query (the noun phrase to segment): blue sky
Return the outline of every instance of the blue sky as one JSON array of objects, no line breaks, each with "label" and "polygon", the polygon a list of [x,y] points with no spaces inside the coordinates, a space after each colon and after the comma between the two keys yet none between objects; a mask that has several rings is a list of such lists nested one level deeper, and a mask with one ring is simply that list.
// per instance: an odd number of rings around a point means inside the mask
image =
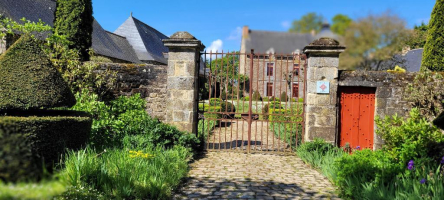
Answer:
[{"label": "blue sky", "polygon": [[203,42],[210,49],[240,50],[241,29],[245,24],[253,30],[287,31],[292,21],[309,12],[319,13],[329,20],[338,13],[349,15],[353,20],[371,14],[376,14],[388,11],[398,15],[406,21],[409,28],[423,21],[427,23],[436,0],[333,0],[313,0],[309,1],[295,0],[217,0],[209,0],[205,1],[189,0],[93,0],[94,16],[106,30],[113,31],[129,17],[132,11],[133,16],[158,30],[168,36],[178,31],[187,31]]}]

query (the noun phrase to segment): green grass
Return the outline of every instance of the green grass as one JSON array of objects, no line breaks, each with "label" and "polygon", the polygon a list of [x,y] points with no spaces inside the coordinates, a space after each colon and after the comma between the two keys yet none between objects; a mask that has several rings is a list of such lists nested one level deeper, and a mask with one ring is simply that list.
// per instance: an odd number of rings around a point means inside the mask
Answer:
[{"label": "green grass", "polygon": [[75,187],[90,187],[102,193],[106,194],[106,198],[129,199],[167,199],[171,197],[172,191],[176,189],[180,182],[188,173],[188,162],[191,157],[189,150],[180,146],[175,146],[174,148],[167,150],[160,148],[147,148],[140,151],[138,156],[129,149],[115,149],[102,152],[96,152],[89,148],[75,152],[68,153],[64,163],[65,166],[61,173],[62,180]]},{"label": "green grass", "polygon": [[37,183],[15,183],[17,184],[9,183],[8,184],[0,182],[0,199],[5,200],[25,199],[23,200],[31,199],[51,199],[55,196],[60,195],[67,190],[67,185],[61,181],[55,180],[51,180],[49,181],[44,181]]}]

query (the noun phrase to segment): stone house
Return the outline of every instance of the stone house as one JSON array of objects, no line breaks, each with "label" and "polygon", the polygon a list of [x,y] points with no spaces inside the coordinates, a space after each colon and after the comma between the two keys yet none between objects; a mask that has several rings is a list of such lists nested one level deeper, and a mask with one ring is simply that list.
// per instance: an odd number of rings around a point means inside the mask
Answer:
[{"label": "stone house", "polygon": [[313,41],[322,37],[327,37],[337,39],[341,38],[330,31],[330,25],[325,23],[318,34],[310,33],[301,34],[297,33],[253,30],[249,29],[249,26],[244,26],[242,31],[241,52],[240,60],[246,60],[245,62],[241,62],[240,73],[245,75],[250,76],[250,63],[251,59],[250,56],[251,50],[254,50],[253,73],[253,78],[250,77],[250,81],[253,81],[253,91],[259,91],[262,97],[269,97],[273,96],[278,97],[284,92],[290,97],[297,98],[302,98],[303,92],[301,84],[303,83],[303,74],[304,67],[307,63],[305,58],[302,54],[302,50]]}]

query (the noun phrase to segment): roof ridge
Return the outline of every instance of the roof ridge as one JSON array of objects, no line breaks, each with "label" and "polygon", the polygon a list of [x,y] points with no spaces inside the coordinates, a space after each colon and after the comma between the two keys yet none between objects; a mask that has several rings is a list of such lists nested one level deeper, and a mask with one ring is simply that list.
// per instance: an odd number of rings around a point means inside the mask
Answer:
[{"label": "roof ridge", "polygon": [[165,35],[163,36],[170,38],[164,34],[151,26],[145,23],[138,19],[133,16],[129,16],[132,18],[135,20],[136,20],[146,26],[163,35]]},{"label": "roof ridge", "polygon": [[312,35],[309,33],[294,33],[292,32],[278,31],[262,30],[254,30],[248,29],[251,31],[256,32],[260,32],[275,33],[281,33],[286,34],[301,35]]}]

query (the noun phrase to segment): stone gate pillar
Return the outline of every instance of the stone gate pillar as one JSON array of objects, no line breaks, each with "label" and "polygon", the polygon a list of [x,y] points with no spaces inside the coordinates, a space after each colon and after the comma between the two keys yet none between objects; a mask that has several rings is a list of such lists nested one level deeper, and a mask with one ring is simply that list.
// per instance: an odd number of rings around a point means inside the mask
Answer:
[{"label": "stone gate pillar", "polygon": [[205,47],[202,43],[193,36],[187,32],[176,32],[168,39],[163,40],[165,46],[169,48],[168,58],[167,79],[167,98],[164,100],[167,101],[166,122],[177,127],[182,131],[187,131],[191,133],[197,133],[197,121],[198,83],[200,53]]},{"label": "stone gate pillar", "polygon": [[306,98],[305,111],[305,141],[311,141],[315,138],[322,138],[331,143],[335,143],[338,130],[337,118],[338,114],[337,100],[338,80],[339,54],[345,50],[345,46],[340,46],[338,41],[328,38],[320,38],[304,48],[304,52],[307,56],[308,60],[308,66],[306,70],[307,76],[306,82],[307,86],[305,97]]}]

